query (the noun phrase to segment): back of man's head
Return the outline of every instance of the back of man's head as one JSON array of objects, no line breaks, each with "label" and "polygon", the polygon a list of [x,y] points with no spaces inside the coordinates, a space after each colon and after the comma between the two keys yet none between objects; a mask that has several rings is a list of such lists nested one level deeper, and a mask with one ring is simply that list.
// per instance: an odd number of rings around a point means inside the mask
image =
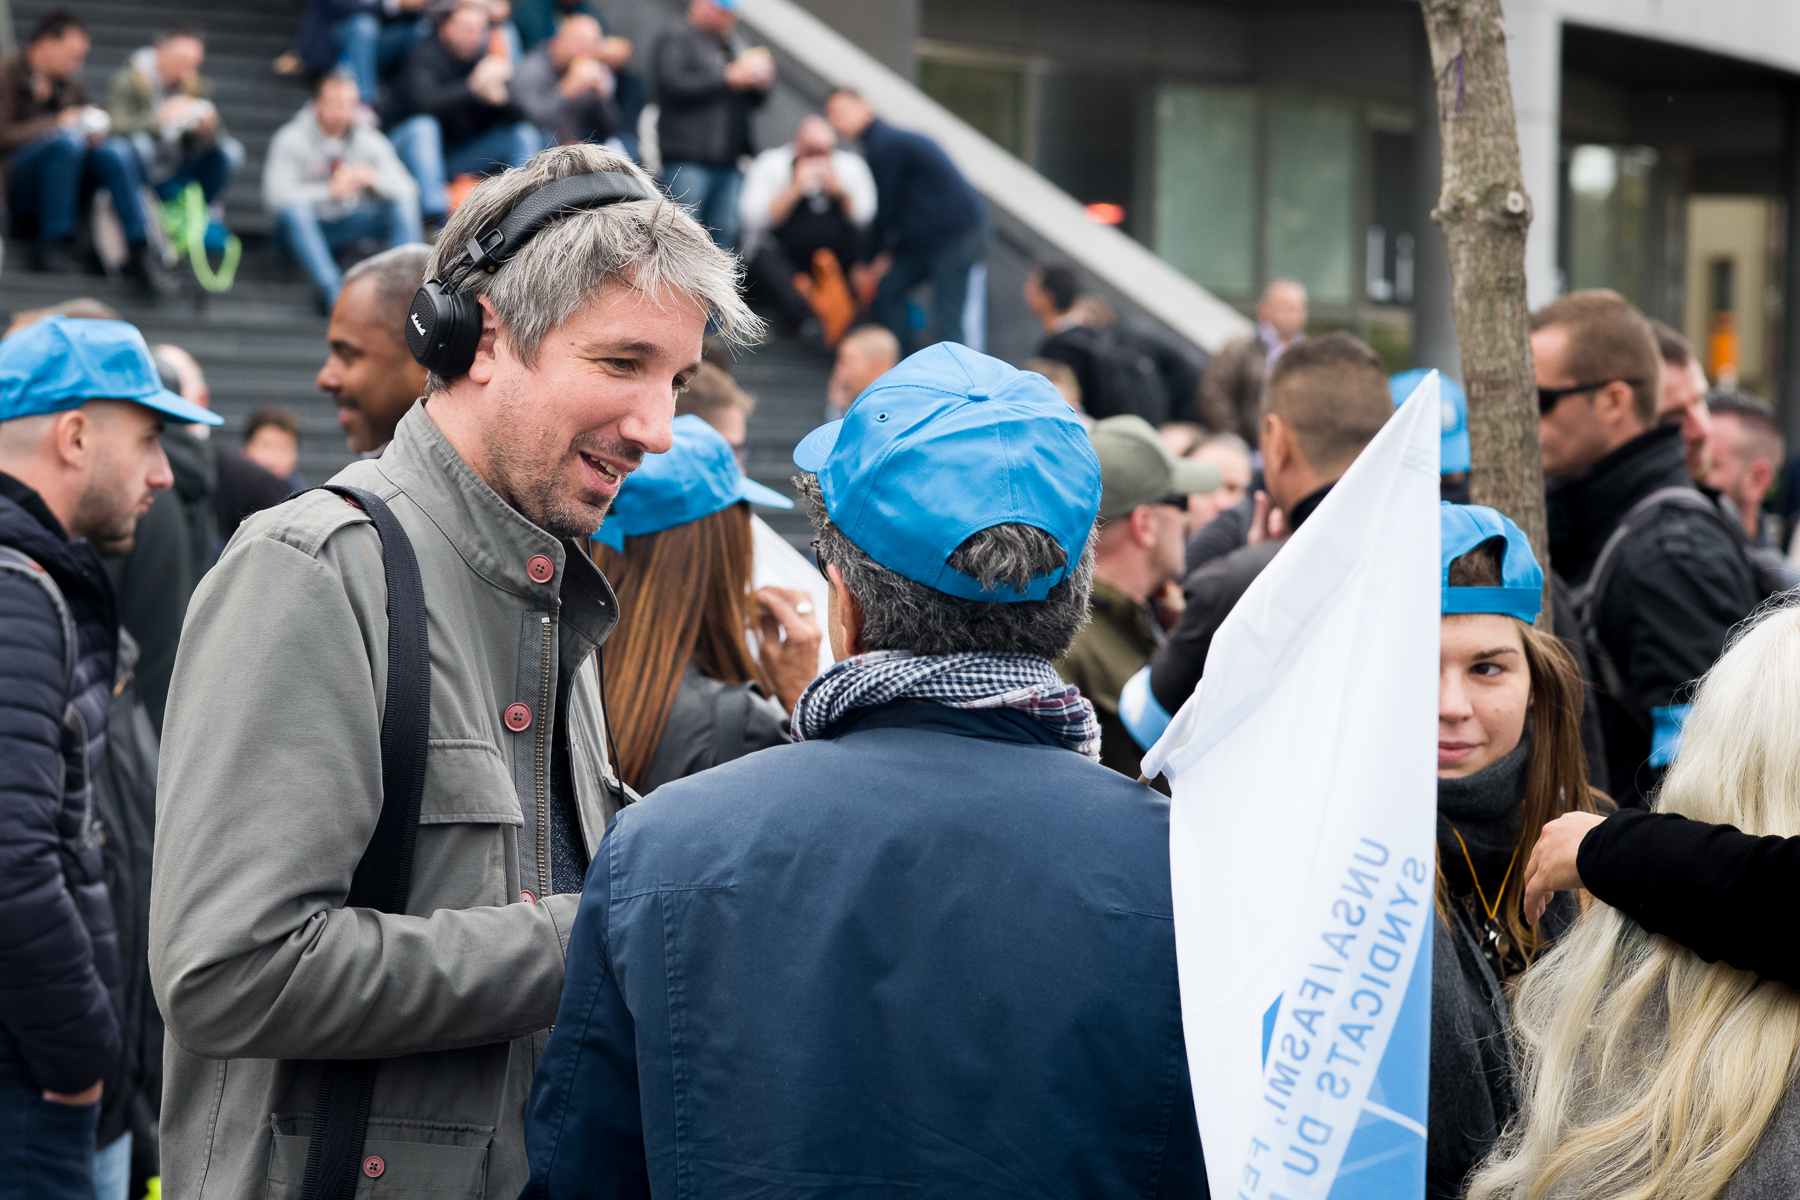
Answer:
[{"label": "back of man's head", "polygon": [[1567,333],[1562,368],[1578,384],[1598,384],[1620,381],[1630,384],[1633,400],[1632,409],[1646,428],[1655,421],[1661,396],[1662,354],[1650,323],[1622,294],[1606,289],[1591,289],[1569,293],[1531,314],[1530,325],[1533,333],[1559,326]]},{"label": "back of man's head", "polygon": [[1666,322],[1652,318],[1649,322],[1662,361],[1672,367],[1686,368],[1693,356],[1692,348],[1685,336]]},{"label": "back of man's head", "polygon": [[1784,454],[1783,441],[1778,418],[1773,408],[1766,401],[1739,389],[1719,389],[1707,395],[1707,402],[1713,416],[1736,422],[1741,426],[1741,435],[1747,451],[1746,461],[1768,460],[1777,468],[1781,467]]},{"label": "back of man's head", "polygon": [[676,399],[676,415],[696,415],[721,434],[735,447],[742,445],[747,431],[747,418],[755,411],[756,399],[739,386],[730,374],[711,362],[703,361],[686,388]]},{"label": "back of man's head", "polygon": [[1299,450],[1314,473],[1327,482],[1338,478],[1393,413],[1393,402],[1381,360],[1371,347],[1348,333],[1336,332],[1296,343],[1282,354],[1272,369],[1264,391],[1264,409],[1292,431]]},{"label": "back of man's head", "polygon": [[432,248],[422,243],[412,243],[394,247],[358,262],[344,276],[343,287],[364,286],[372,289],[379,325],[395,340],[404,346],[406,314],[424,279]]},{"label": "back of man's head", "polygon": [[1064,313],[1073,307],[1080,292],[1080,281],[1074,267],[1063,263],[1050,263],[1037,269],[1038,286],[1059,313]]}]

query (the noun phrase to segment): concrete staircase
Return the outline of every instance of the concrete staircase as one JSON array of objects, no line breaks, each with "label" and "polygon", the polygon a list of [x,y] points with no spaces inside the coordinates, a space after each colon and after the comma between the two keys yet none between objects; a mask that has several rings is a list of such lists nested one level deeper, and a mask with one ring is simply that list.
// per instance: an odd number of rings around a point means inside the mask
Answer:
[{"label": "concrete staircase", "polygon": [[[273,58],[295,45],[303,4],[296,0],[84,0],[76,6],[94,41],[84,78],[95,101],[103,103],[109,78],[137,47],[150,43],[156,30],[177,24],[200,24],[208,34],[208,52],[203,71],[214,83],[227,127],[246,145],[247,165],[227,195],[226,221],[246,245],[235,288],[221,296],[198,294],[156,304],[136,297],[125,284],[94,275],[62,276],[28,272],[28,247],[10,245],[0,283],[0,309],[34,309],[83,295],[103,300],[142,329],[150,343],[172,342],[191,352],[207,373],[214,407],[227,422],[215,436],[237,437],[248,414],[267,404],[285,405],[300,414],[303,430],[300,471],[321,483],[350,460],[329,399],[317,390],[313,379],[324,358],[326,320],[315,312],[310,288],[297,268],[268,241],[270,225],[259,196],[263,157],[271,135],[307,100],[304,81],[273,74]],[[760,402],[750,425],[750,475],[783,494],[792,495],[792,448],[821,418],[831,355],[820,346],[778,341],[739,354],[734,374]],[[763,517],[803,550],[812,536],[803,515],[766,511]],[[22,42],[41,13],[66,0],[13,0],[14,22]]]}]

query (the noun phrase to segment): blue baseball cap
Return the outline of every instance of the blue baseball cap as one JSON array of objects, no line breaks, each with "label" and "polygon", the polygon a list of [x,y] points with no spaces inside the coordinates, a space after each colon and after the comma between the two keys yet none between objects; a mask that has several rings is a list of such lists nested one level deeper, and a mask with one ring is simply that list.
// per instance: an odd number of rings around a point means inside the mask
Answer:
[{"label": "blue baseball cap", "polygon": [[707,517],[743,500],[774,508],[792,509],[793,501],[744,476],[732,448],[725,438],[698,416],[688,414],[673,419],[673,447],[666,453],[646,456],[641,466],[626,478],[601,527],[592,538],[622,553],[625,539],[655,533]]},{"label": "blue baseball cap", "polygon": [[[913,354],[867,387],[844,418],[815,430],[795,449],[794,462],[801,470],[817,474],[829,517],[853,543],[881,565],[925,586],[966,599],[990,602],[1038,601],[1069,576],[1083,555],[1102,495],[1100,464],[1085,429],[1048,379],[947,341]],[[1023,593],[1004,583],[992,590],[948,565],[949,558],[971,535],[1004,523],[1042,528],[1064,550],[1065,565],[1035,578]]]},{"label": "blue baseball cap", "polygon": [[[1511,519],[1491,507],[1445,503],[1441,504],[1442,614],[1492,613],[1511,616],[1531,624],[1540,613],[1544,576],[1525,535]],[[1448,578],[1451,562],[1492,538],[1505,539],[1501,587],[1451,587]]]},{"label": "blue baseball cap", "polygon": [[0,340],[0,421],[62,412],[96,399],[132,401],[187,423],[222,424],[222,418],[166,389],[144,338],[135,327],[122,321],[70,318],[58,315],[46,318]]},{"label": "blue baseball cap", "polygon": [[[1441,475],[1459,474],[1470,471],[1471,460],[1468,430],[1466,393],[1457,382],[1440,373],[1440,392],[1442,425],[1441,448]],[[1396,408],[1406,400],[1429,373],[1426,369],[1412,369],[1390,377],[1390,391]]]}]

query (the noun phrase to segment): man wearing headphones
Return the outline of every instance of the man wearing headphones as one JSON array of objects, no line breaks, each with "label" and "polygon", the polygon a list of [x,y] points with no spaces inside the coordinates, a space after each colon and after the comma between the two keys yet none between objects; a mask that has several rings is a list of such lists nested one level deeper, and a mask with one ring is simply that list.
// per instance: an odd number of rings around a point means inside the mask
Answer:
[{"label": "man wearing headphones", "polygon": [[[426,396],[403,418],[383,456],[351,465],[333,481],[353,496],[317,489],[246,521],[194,598],[173,681],[164,733],[150,955],[153,983],[169,1032],[162,1146],[165,1189],[182,1197],[348,1198],[374,1180],[394,1195],[510,1197],[528,1177],[521,1129],[525,1096],[563,985],[565,951],[587,862],[625,796],[608,754],[595,651],[616,621],[617,601],[583,550],[625,477],[646,455],[670,448],[675,393],[697,369],[709,319],[727,339],[754,334],[756,322],[737,295],[735,262],[626,160],[590,144],[553,149],[479,186],[444,230],[406,324],[409,347],[429,372]],[[416,556],[417,588],[403,569]]]}]

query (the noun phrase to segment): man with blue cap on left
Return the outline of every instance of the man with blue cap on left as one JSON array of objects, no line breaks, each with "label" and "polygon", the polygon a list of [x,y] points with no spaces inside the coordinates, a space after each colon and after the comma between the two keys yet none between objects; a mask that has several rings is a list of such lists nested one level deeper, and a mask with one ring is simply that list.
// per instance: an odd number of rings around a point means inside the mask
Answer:
[{"label": "man with blue cap on left", "polygon": [[1181,1023],[1170,890],[1167,801],[1101,764],[1094,708],[1052,669],[1087,619],[1102,468],[1083,428],[1048,380],[944,341],[904,361],[865,390],[845,418],[813,432],[794,453],[831,590],[825,622],[838,661],[801,695],[791,715],[795,740],[670,783],[618,813],[591,863],[568,951],[564,995],[527,1104],[528,1200],[552,1197],[847,1195],[1197,1196],[1206,1191]]},{"label": "man with blue cap on left", "polygon": [[114,686],[120,674],[120,629],[114,594],[101,560],[126,554],[154,494],[174,481],[159,439],[165,418],[218,425],[220,418],[164,389],[141,333],[124,322],[55,316],[0,341],[0,695],[6,698],[0,717],[0,1182],[29,1196],[94,1198],[96,1134],[102,1082],[122,1050],[118,1004],[124,979],[87,770],[102,759]]}]

